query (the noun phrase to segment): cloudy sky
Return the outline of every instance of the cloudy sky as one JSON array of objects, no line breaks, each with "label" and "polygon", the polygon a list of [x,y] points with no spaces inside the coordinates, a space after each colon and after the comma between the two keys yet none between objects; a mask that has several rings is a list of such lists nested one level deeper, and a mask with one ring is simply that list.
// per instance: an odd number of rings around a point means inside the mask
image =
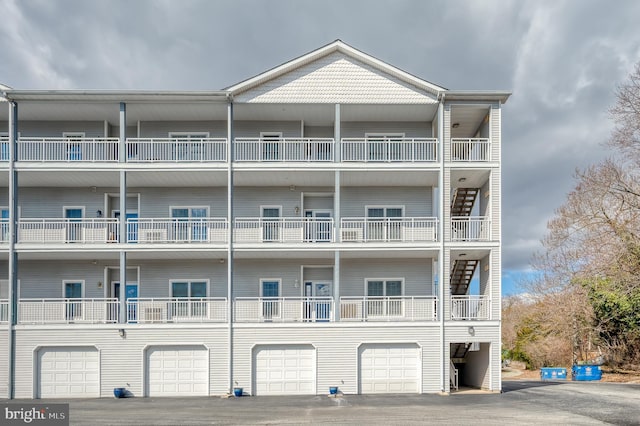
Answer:
[{"label": "cloudy sky", "polygon": [[640,57],[640,2],[635,0],[514,1],[498,0],[396,0],[392,1],[308,0],[151,1],[135,0],[0,0],[0,83],[22,89],[128,89],[202,90],[221,89],[337,39],[413,74],[450,89],[500,89],[514,92],[503,110],[503,189],[503,262],[506,294],[519,290],[512,283],[529,271],[529,262],[546,231],[546,224],[572,187],[574,170],[607,157],[606,141],[611,130],[608,109],[614,101],[616,85],[622,83]]}]

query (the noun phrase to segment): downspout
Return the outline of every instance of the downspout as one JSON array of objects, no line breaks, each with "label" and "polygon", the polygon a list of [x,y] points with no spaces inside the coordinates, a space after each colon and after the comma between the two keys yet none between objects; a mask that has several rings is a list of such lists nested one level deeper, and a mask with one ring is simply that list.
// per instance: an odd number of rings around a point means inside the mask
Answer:
[{"label": "downspout", "polygon": [[16,344],[15,327],[17,323],[18,294],[18,255],[15,251],[15,245],[17,238],[18,200],[18,176],[15,167],[15,162],[17,158],[18,118],[18,104],[14,101],[10,101],[9,106],[9,158],[9,260],[8,269],[9,281],[8,296],[9,300],[8,313],[8,384],[7,388],[9,400],[15,398],[15,384]]},{"label": "downspout", "polygon": [[439,279],[438,288],[440,339],[440,352],[441,372],[440,370],[441,392],[445,393],[446,387],[446,373],[445,369],[449,366],[445,359],[446,348],[445,347],[445,330],[444,323],[445,319],[444,312],[445,312],[444,305],[444,273],[445,269],[444,260],[445,247],[444,222],[445,214],[444,193],[444,108],[445,94],[442,92],[439,98],[438,115],[438,158],[440,165],[440,170],[438,182],[439,191],[438,196],[439,211],[438,232],[440,243],[438,270]]},{"label": "downspout", "polygon": [[233,393],[234,382],[233,369],[234,365],[233,360],[234,353],[233,348],[233,270],[234,263],[233,256],[233,194],[234,190],[233,175],[233,161],[234,157],[233,132],[233,101],[232,97],[229,93],[227,96],[227,150],[228,148],[227,157],[228,166],[227,175],[227,187],[228,191],[227,204],[227,216],[228,220],[227,239],[227,308],[228,334],[228,374],[229,394]]}]

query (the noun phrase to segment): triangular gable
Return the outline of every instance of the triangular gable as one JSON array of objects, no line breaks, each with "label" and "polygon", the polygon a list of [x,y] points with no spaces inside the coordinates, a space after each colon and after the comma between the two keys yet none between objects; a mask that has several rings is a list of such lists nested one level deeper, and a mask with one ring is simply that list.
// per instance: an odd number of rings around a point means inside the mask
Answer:
[{"label": "triangular gable", "polygon": [[435,103],[438,93],[447,90],[411,75],[350,47],[340,41],[331,44],[229,88],[236,102],[259,103],[391,103],[422,104]]}]

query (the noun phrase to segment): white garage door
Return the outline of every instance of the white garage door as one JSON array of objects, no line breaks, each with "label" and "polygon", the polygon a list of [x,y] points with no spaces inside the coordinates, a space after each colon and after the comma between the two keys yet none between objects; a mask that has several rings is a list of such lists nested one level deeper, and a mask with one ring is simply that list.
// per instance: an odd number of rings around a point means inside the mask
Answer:
[{"label": "white garage door", "polygon": [[209,361],[208,350],[203,346],[155,346],[147,349],[147,396],[153,397],[162,396],[209,396]]},{"label": "white garage door", "polygon": [[360,346],[360,393],[364,394],[379,393],[419,393],[420,352],[416,344],[372,344]]},{"label": "white garage door", "polygon": [[38,398],[91,398],[100,396],[99,377],[99,356],[96,347],[56,347],[41,349],[38,354],[39,376],[39,385]]},{"label": "white garage door", "polygon": [[309,345],[272,345],[255,347],[254,353],[255,395],[316,395],[315,372],[315,348]]}]

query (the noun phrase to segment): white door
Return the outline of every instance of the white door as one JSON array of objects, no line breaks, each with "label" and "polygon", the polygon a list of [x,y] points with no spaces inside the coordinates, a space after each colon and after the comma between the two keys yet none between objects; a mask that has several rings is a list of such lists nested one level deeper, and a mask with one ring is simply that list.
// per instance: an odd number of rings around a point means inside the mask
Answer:
[{"label": "white door", "polygon": [[420,363],[420,351],[416,344],[371,344],[361,346],[359,350],[360,366],[359,376],[360,380],[360,394],[385,393],[419,393]]},{"label": "white door", "polygon": [[271,345],[255,347],[254,354],[255,395],[316,395],[315,372],[315,348],[309,345]]},{"label": "white door", "polygon": [[147,389],[146,396],[152,397],[167,396],[209,396],[209,363],[208,350],[203,346],[158,346],[147,349]]},{"label": "white door", "polygon": [[93,347],[57,347],[41,349],[38,353],[39,381],[38,398],[100,398],[99,373],[99,359],[98,350]]}]

